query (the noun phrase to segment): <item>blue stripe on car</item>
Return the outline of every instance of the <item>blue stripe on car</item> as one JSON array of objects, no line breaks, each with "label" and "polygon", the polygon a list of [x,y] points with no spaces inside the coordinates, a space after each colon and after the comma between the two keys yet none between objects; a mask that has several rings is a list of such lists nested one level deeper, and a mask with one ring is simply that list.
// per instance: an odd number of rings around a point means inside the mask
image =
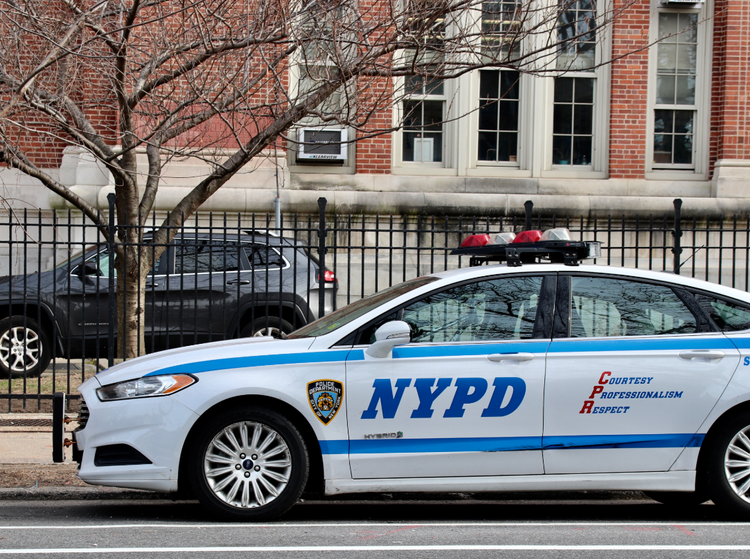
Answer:
[{"label": "blue stripe on car", "polygon": [[535,437],[440,438],[432,439],[394,439],[334,440],[320,441],[321,453],[332,455],[343,454],[434,453],[465,452],[499,452],[520,451],[602,449],[624,448],[629,449],[700,447],[705,437],[703,434],[679,434],[602,435]]},{"label": "blue stripe on car", "polygon": [[[671,351],[697,349],[722,349],[731,350],[737,347],[750,347],[750,339],[731,339],[714,337],[709,339],[661,339],[576,340],[548,341],[517,343],[468,344],[424,346],[405,346],[394,348],[393,359],[406,359],[436,357],[460,357],[489,355],[495,353],[505,353],[510,354],[524,352],[542,355],[546,353],[588,353],[622,351]],[[364,351],[360,349],[302,353],[246,356],[181,364],[154,371],[144,376],[183,373],[197,373],[242,368],[281,365],[296,365],[331,362],[356,361],[364,361]]]},{"label": "blue stripe on car", "polygon": [[152,372],[144,376],[149,376],[182,373],[189,373],[194,374],[212,371],[279,365],[295,365],[317,363],[351,361],[365,359],[362,350],[338,350],[332,351],[285,354],[258,355],[237,357],[188,363],[169,367]]}]

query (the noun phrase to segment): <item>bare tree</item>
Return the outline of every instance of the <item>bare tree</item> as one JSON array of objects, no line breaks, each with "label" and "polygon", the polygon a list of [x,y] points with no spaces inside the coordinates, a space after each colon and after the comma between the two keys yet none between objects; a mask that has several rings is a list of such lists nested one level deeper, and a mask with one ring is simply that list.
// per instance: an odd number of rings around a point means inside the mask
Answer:
[{"label": "bare tree", "polygon": [[[114,177],[118,228],[116,242],[119,356],[132,357],[143,347],[145,276],[184,221],[249,162],[300,122],[335,123],[355,130],[359,139],[399,129],[411,116],[408,109],[394,123],[390,111],[416,85],[424,88],[480,68],[510,68],[531,74],[560,70],[560,64],[593,64],[587,54],[628,3],[605,9],[591,0],[561,0],[548,3],[525,0],[135,0],[0,0],[0,162],[35,178],[93,220],[107,239],[107,225],[98,209],[59,182],[40,158],[39,142],[57,147],[78,146],[90,152]],[[211,163],[211,173],[200,179],[145,242],[142,227],[152,213],[164,166],[172,157],[199,157]],[[137,154],[145,152],[149,169],[144,182],[137,173]]]}]

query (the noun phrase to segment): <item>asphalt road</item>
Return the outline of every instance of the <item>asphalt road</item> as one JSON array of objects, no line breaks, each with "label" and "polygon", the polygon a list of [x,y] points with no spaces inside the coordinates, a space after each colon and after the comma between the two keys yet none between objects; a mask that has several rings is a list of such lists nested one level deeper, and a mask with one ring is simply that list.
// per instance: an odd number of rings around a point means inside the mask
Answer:
[{"label": "asphalt road", "polygon": [[294,507],[282,520],[269,524],[219,523],[206,516],[197,503],[160,500],[56,501],[0,501],[0,556],[35,557],[57,556],[122,557],[127,554],[148,557],[225,558],[229,557],[316,558],[419,558],[454,559],[470,557],[574,557],[653,558],[676,557],[744,557],[750,552],[750,523],[724,520],[711,504],[679,511],[644,500],[458,500],[447,501],[305,502]]}]

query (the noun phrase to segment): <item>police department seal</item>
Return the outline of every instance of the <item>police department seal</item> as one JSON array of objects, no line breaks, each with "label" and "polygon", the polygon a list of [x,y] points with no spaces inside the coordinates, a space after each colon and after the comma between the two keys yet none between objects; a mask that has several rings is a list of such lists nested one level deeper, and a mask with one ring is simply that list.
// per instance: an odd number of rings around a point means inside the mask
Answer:
[{"label": "police department seal", "polygon": [[312,410],[321,422],[327,425],[336,415],[342,403],[343,391],[343,383],[333,380],[317,380],[307,384],[308,400]]}]

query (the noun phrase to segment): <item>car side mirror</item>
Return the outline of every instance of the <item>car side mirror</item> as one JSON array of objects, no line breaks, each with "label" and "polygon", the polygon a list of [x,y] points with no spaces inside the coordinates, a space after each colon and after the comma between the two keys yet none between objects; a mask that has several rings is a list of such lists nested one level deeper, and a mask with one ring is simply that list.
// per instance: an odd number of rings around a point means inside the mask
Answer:
[{"label": "car side mirror", "polygon": [[91,262],[85,262],[80,265],[77,271],[77,275],[82,278],[86,276],[97,276],[102,275],[97,265]]},{"label": "car side mirror", "polygon": [[377,329],[375,333],[375,342],[364,352],[373,357],[384,358],[390,355],[394,347],[409,343],[411,339],[411,330],[408,324],[402,321],[392,321],[384,324]]}]

